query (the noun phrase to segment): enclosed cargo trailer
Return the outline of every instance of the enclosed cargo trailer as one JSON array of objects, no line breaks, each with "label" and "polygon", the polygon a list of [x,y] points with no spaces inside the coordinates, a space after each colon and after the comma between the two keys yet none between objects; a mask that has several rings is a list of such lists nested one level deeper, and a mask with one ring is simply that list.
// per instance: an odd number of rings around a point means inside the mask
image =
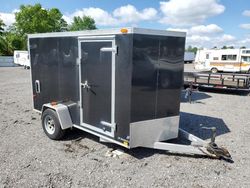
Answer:
[{"label": "enclosed cargo trailer", "polygon": [[[34,109],[42,113],[42,123],[45,133],[52,139],[60,139],[63,135],[65,129],[75,127],[95,135],[103,141],[119,144],[127,148],[146,147],[162,149],[170,146],[170,150],[174,150],[172,146],[160,142],[178,137],[179,125],[180,94],[183,83],[183,67],[185,44],[185,33],[135,28],[125,28],[121,29],[101,30],[37,34],[29,35],[29,50],[30,54]],[[204,154],[198,149],[192,148],[197,154]],[[182,131],[190,139],[188,133]],[[198,137],[196,141],[202,141]],[[177,151],[184,149],[180,147]]]}]

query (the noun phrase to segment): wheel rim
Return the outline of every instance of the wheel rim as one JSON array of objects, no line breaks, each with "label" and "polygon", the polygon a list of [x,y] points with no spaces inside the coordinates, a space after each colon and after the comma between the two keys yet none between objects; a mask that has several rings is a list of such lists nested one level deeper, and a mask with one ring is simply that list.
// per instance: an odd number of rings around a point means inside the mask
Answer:
[{"label": "wheel rim", "polygon": [[53,133],[54,135],[55,130],[55,126],[54,121],[51,116],[47,115],[44,120],[45,130],[46,128],[47,133],[52,135]]}]

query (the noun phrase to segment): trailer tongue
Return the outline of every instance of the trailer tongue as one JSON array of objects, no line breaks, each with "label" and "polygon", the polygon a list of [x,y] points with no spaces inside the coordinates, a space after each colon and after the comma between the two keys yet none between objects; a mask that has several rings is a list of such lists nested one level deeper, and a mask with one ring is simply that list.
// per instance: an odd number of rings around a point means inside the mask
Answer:
[{"label": "trailer tongue", "polygon": [[232,158],[228,150],[223,147],[219,147],[215,142],[216,130],[215,126],[211,128],[206,128],[211,130],[212,132],[211,141],[207,142],[187,132],[182,129],[179,129],[180,137],[188,140],[191,141],[191,145],[185,145],[172,143],[162,142],[155,142],[154,147],[155,149],[166,150],[172,152],[184,154],[204,155],[209,157],[219,159],[223,159],[227,161],[232,162]]}]

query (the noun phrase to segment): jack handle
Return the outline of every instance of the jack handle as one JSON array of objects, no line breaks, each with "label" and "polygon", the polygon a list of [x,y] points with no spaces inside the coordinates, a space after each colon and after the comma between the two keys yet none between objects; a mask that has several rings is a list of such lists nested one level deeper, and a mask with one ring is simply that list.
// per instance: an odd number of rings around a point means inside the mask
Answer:
[{"label": "jack handle", "polygon": [[211,135],[211,142],[210,143],[214,144],[215,143],[216,133],[216,127],[202,127],[202,129],[211,130],[212,134]]}]

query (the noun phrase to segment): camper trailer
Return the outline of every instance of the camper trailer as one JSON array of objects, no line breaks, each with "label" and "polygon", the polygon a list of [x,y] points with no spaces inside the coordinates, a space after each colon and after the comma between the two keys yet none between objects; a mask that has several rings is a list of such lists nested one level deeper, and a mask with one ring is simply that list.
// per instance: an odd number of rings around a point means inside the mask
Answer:
[{"label": "camper trailer", "polygon": [[250,49],[213,49],[209,50],[198,50],[196,55],[195,62],[195,69],[203,71],[210,71],[213,73],[217,73],[218,71],[227,72],[239,72],[250,73]]},{"label": "camper trailer", "polygon": [[14,53],[14,62],[15,64],[23,66],[25,69],[29,69],[30,67],[30,62],[29,58],[28,51],[23,51],[15,50]]},{"label": "camper trailer", "polygon": [[[179,129],[180,109],[180,97],[183,81],[183,77],[185,41],[185,33],[137,28],[123,28],[119,29],[101,30],[35,34],[28,35],[32,81],[34,109],[41,113],[42,126],[45,133],[50,139],[56,140],[61,139],[67,129],[76,128],[97,136],[102,141],[117,144],[127,148],[144,147],[168,150],[175,152],[182,152],[202,155],[217,156],[209,151],[203,140],[190,134],[183,130]],[[192,145],[186,146],[163,142],[178,137],[179,131],[186,138],[196,143],[196,148]]]}]

